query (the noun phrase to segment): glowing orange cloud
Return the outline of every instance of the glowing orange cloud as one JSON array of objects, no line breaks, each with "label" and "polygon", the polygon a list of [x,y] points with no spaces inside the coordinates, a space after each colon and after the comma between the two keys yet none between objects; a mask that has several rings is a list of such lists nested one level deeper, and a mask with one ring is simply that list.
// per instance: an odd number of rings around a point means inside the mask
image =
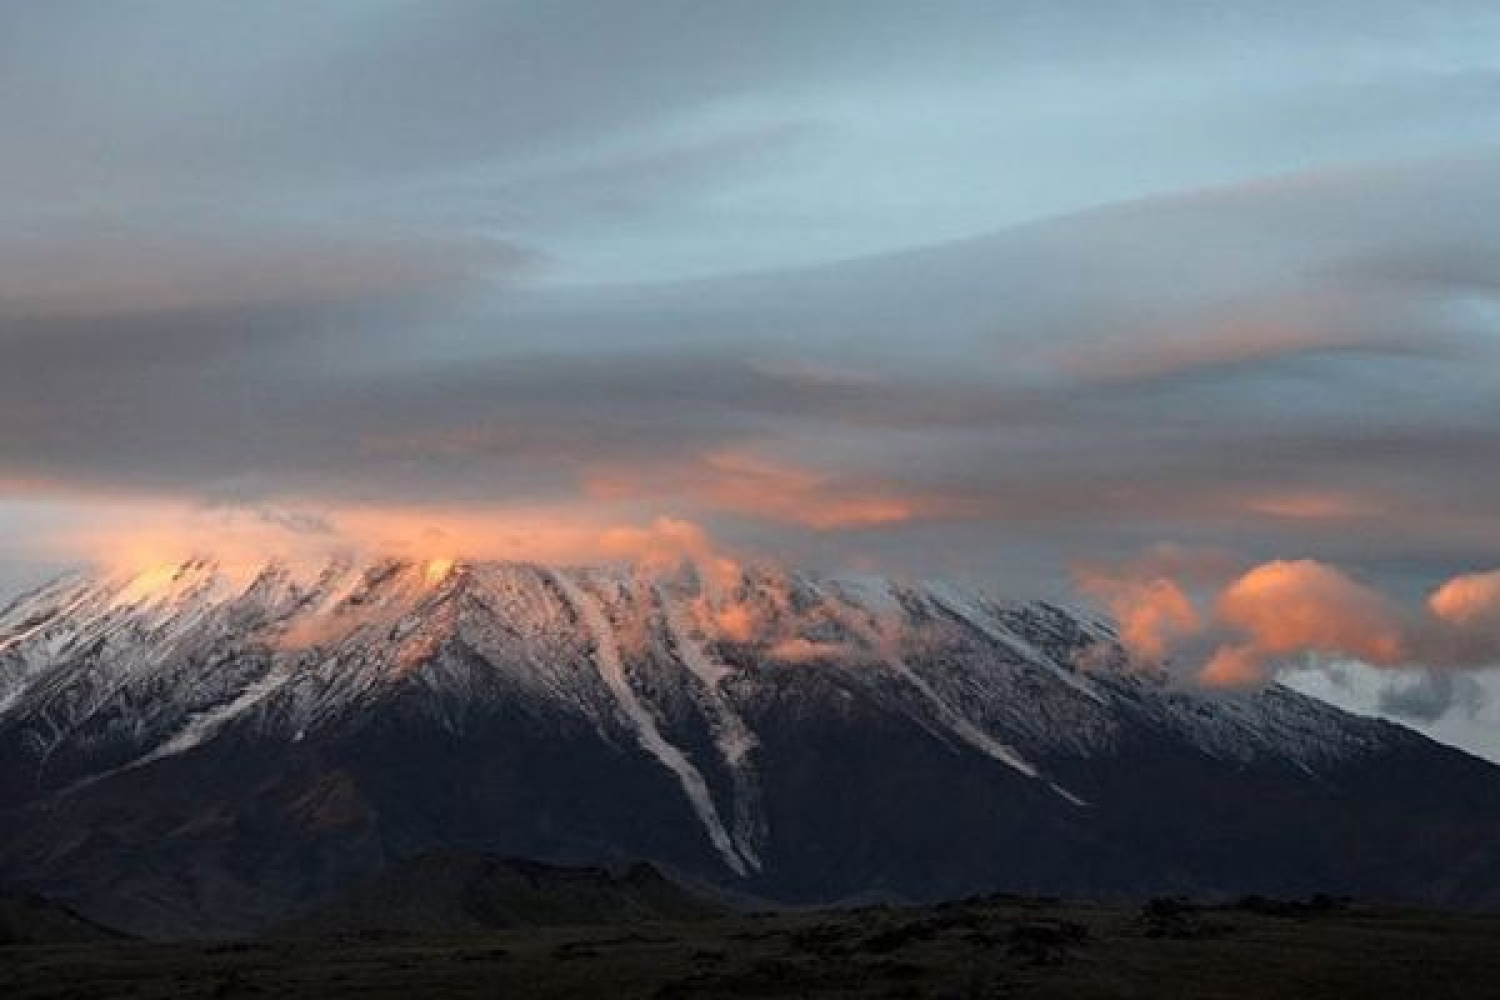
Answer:
[{"label": "glowing orange cloud", "polygon": [[152,580],[167,582],[180,565],[197,557],[211,554],[220,573],[246,583],[272,559],[288,563],[325,561],[348,546],[330,535],[302,532],[244,511],[199,509],[179,504],[137,501],[112,503],[79,522],[57,529],[39,542],[39,549],[97,566],[108,572],[133,578],[132,588],[148,588]]},{"label": "glowing orange cloud", "polygon": [[704,494],[717,506],[740,513],[759,514],[820,529],[878,526],[909,520],[918,512],[919,503],[868,483],[842,487],[827,476],[789,464],[777,463],[744,452],[721,452],[707,456],[707,467],[717,475],[705,485]]},{"label": "glowing orange cloud", "polygon": [[764,609],[742,601],[735,590],[745,570],[742,561],[727,553],[699,523],[664,515],[643,523],[604,523],[582,512],[537,514],[512,511],[449,512],[382,510],[340,513],[333,518],[344,536],[358,539],[363,549],[427,558],[429,571],[445,575],[453,556],[434,557],[433,552],[454,553],[463,558],[520,560],[556,564],[574,564],[607,561],[627,562],[644,572],[667,575],[690,563],[703,587],[692,603],[693,614],[714,636],[744,643],[764,633]]},{"label": "glowing orange cloud", "polygon": [[1175,551],[1157,552],[1129,564],[1074,567],[1079,590],[1106,606],[1118,623],[1121,641],[1133,657],[1149,662],[1178,657],[1200,661],[1195,680],[1206,687],[1235,688],[1264,684],[1277,663],[1305,655],[1343,658],[1383,667],[1458,667],[1500,664],[1500,570],[1455,577],[1434,590],[1423,609],[1406,608],[1333,567],[1310,559],[1265,562],[1211,589],[1218,591],[1209,615],[1199,616],[1179,578],[1205,590],[1225,565],[1221,559],[1187,558]]},{"label": "glowing orange cloud", "polygon": [[1351,654],[1370,663],[1385,664],[1397,662],[1404,653],[1399,611],[1378,593],[1358,583],[1332,567],[1310,560],[1268,562],[1249,571],[1221,594],[1216,607],[1220,620],[1248,635],[1257,648],[1272,656],[1310,651]]},{"label": "glowing orange cloud", "polygon": [[1210,687],[1249,687],[1264,682],[1271,660],[1310,653],[1353,658],[1375,665],[1395,665],[1403,661],[1407,646],[1400,610],[1381,595],[1330,566],[1307,559],[1269,562],[1251,569],[1223,591],[1216,602],[1218,622],[1242,634],[1243,641],[1219,646],[1199,673],[1199,682]]},{"label": "glowing orange cloud", "polygon": [[700,623],[706,624],[714,636],[736,642],[747,642],[762,634],[765,619],[761,608],[741,600],[736,590],[745,570],[742,561],[725,554],[700,525],[679,519],[662,517],[646,525],[619,527],[606,533],[603,540],[605,551],[615,558],[624,558],[649,571],[670,572],[688,561],[696,568],[703,588],[693,603],[693,611]]},{"label": "glowing orange cloud", "polygon": [[594,512],[525,508],[407,508],[387,507],[344,507],[325,516],[337,538],[363,551],[400,556],[428,562],[461,559],[489,559],[564,564],[599,560],[607,547],[605,540],[618,525]]},{"label": "glowing orange cloud", "polygon": [[665,468],[599,471],[586,482],[590,495],[610,500],[672,494],[709,509],[821,530],[838,530],[895,524],[935,512],[940,505],[934,499],[911,496],[889,485],[866,481],[845,481],[806,468],[741,451],[728,450],[704,454],[688,464]]},{"label": "glowing orange cloud", "polygon": [[204,508],[165,499],[112,497],[101,503],[70,501],[70,516],[34,544],[37,553],[87,563],[133,577],[178,566],[197,556],[211,556],[221,573],[248,579],[272,561],[298,565],[321,565],[338,556],[403,557],[421,565],[429,586],[442,582],[460,560],[511,560],[563,565],[620,560],[646,565],[674,566],[691,560],[710,581],[727,579],[738,565],[723,554],[700,525],[668,516],[634,524],[593,509],[347,507],[335,510],[281,510],[273,514],[242,507]]},{"label": "glowing orange cloud", "polygon": [[761,633],[762,621],[761,609],[739,600],[734,590],[745,572],[742,562],[724,553],[700,525],[679,519],[662,517],[644,526],[624,526],[607,531],[603,538],[604,551],[612,557],[623,558],[648,571],[671,572],[686,562],[696,567],[703,589],[693,603],[694,613],[700,622],[707,623],[715,636],[737,642],[748,642]]},{"label": "glowing orange cloud", "polygon": [[1096,570],[1080,569],[1075,572],[1080,589],[1104,604],[1116,621],[1122,643],[1134,658],[1157,662],[1165,657],[1176,639],[1195,633],[1203,627],[1200,616],[1186,593],[1175,581],[1161,576],[1139,579],[1122,576],[1112,576]]},{"label": "glowing orange cloud", "polygon": [[1197,675],[1198,682],[1205,687],[1221,689],[1253,688],[1266,681],[1265,653],[1251,645],[1231,645],[1221,647],[1215,651]]},{"label": "glowing orange cloud", "polygon": [[[744,643],[765,635],[768,608],[746,601],[740,593],[743,565],[723,550],[698,523],[662,516],[639,524],[608,521],[591,512],[500,509],[351,508],[322,514],[317,518],[269,518],[254,511],[195,509],[164,504],[123,508],[55,538],[51,548],[103,567],[129,582],[121,594],[133,603],[152,599],[179,586],[179,567],[198,556],[212,557],[217,577],[246,586],[272,561],[318,572],[340,557],[392,557],[410,560],[402,593],[412,600],[447,580],[462,560],[503,560],[572,565],[610,561],[626,562],[649,573],[669,574],[690,563],[702,587],[690,604],[692,615],[710,636]],[[371,623],[374,611],[310,615],[293,623],[279,641],[284,648],[301,649],[333,641]]]},{"label": "glowing orange cloud", "polygon": [[1445,622],[1458,626],[1489,625],[1500,627],[1500,571],[1460,575],[1444,583],[1429,597],[1428,606],[1433,615]]},{"label": "glowing orange cloud", "polygon": [[696,564],[711,585],[724,586],[739,573],[737,562],[721,554],[706,530],[694,522],[672,517],[659,517],[644,525],[621,525],[608,528],[600,534],[599,544],[603,554],[610,558],[625,559],[648,569],[672,570],[686,561]]}]

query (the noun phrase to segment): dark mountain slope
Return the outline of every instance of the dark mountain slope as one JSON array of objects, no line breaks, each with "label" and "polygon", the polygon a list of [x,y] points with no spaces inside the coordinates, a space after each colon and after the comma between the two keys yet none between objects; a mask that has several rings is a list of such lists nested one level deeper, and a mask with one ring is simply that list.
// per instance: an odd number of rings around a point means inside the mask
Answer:
[{"label": "dark mountain slope", "polygon": [[749,896],[798,903],[860,898],[930,899],[997,890],[1090,896],[1325,892],[1443,905],[1500,906],[1500,769],[1389,723],[1356,717],[1281,687],[1227,695],[1180,688],[1160,674],[1131,669],[1106,622],[1047,604],[1007,605],[953,587],[756,572],[719,580],[485,564],[433,568],[395,561],[300,570],[273,565],[245,580],[200,561],[142,580],[61,580],[0,613],[0,879],[35,889],[111,925],[157,935],[249,933],[271,926],[405,860],[436,849],[609,867],[647,858],[688,879]]}]

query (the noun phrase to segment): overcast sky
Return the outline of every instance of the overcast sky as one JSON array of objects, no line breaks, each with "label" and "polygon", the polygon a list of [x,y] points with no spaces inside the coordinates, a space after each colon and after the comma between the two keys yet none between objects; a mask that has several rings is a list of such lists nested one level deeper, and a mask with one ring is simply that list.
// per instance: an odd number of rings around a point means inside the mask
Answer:
[{"label": "overcast sky", "polygon": [[[1138,566],[1174,552],[1180,565],[1221,567],[1181,582],[1195,600],[1266,560],[1317,560],[1397,605],[1417,607],[1443,582],[1500,566],[1500,69],[1500,9],[1491,3],[940,2],[397,2],[73,2],[0,4],[0,590],[14,587],[185,511],[243,509],[285,523],[436,535],[490,556],[590,558],[589,532],[672,517],[701,524],[719,545],[813,567],[969,577],[1016,597],[1070,594],[1082,566]],[[1429,726],[1482,752],[1500,755],[1500,720],[1480,654],[1440,664],[1415,640],[1391,664],[1307,671],[1330,697]],[[1319,640],[1288,657],[1345,660],[1352,644]]]}]

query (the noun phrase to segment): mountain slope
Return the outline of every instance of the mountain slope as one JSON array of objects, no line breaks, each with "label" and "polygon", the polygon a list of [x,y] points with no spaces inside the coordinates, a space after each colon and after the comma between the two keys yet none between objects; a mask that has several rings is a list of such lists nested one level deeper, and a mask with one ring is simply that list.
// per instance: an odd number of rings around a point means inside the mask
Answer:
[{"label": "mountain slope", "polygon": [[21,599],[0,614],[0,875],[72,902],[105,922],[155,934],[235,932],[264,926],[400,859],[443,847],[590,865],[643,859],[743,892],[798,902],[874,896],[929,898],[1000,888],[1049,893],[1338,892],[1468,905],[1500,903],[1500,866],[1490,840],[1500,818],[1500,770],[1386,722],[1357,718],[1284,688],[1231,696],[1177,689],[1161,675],[1129,670],[1107,624],[1047,604],[1009,606],[948,586],[751,571],[728,578],[391,560],[298,567],[272,563],[245,577],[199,559],[134,577],[69,577]]}]

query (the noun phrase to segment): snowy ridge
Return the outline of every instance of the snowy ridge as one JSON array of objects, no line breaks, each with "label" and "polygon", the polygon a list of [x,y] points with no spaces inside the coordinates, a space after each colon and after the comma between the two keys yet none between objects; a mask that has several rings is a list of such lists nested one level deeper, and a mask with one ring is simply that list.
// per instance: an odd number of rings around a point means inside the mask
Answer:
[{"label": "snowy ridge", "polygon": [[39,589],[0,610],[0,743],[19,782],[61,796],[220,745],[222,740],[290,745],[351,732],[390,711],[434,725],[456,740],[498,718],[541,720],[548,732],[602,734],[626,726],[650,771],[682,793],[702,831],[705,852],[737,876],[754,877],[775,834],[768,812],[767,741],[828,714],[876,704],[954,753],[999,762],[1008,773],[1092,814],[1107,791],[1091,783],[1090,759],[1106,757],[1133,734],[1161,734],[1236,767],[1268,762],[1311,775],[1376,751],[1390,732],[1279,688],[1243,695],[1214,695],[1175,687],[1161,674],[1132,674],[1111,630],[1081,613],[1046,604],[1001,605],[955,586],[788,574],[762,568],[708,588],[696,576],[552,569],[508,563],[425,564],[399,558],[295,567],[272,563],[246,577],[200,559],[131,576],[69,577]]},{"label": "snowy ridge", "polygon": [[[1030,778],[1041,779],[1038,767],[1028,761],[1012,747],[1000,742],[984,731],[951,705],[902,659],[889,651],[891,643],[866,621],[861,619],[858,609],[847,609],[853,612],[843,615],[844,620],[852,630],[881,656],[883,663],[920,694],[954,735],[986,755],[1003,763]],[[1082,800],[1056,785],[1049,783],[1053,790],[1075,805],[1085,804]]]},{"label": "snowy ridge", "polygon": [[1073,671],[1060,666],[1029,643],[1001,625],[981,609],[979,605],[947,584],[928,584],[926,590],[933,600],[991,640],[1008,648],[1026,661],[1044,669],[1080,693],[1102,704],[1106,700],[1099,691]]}]

